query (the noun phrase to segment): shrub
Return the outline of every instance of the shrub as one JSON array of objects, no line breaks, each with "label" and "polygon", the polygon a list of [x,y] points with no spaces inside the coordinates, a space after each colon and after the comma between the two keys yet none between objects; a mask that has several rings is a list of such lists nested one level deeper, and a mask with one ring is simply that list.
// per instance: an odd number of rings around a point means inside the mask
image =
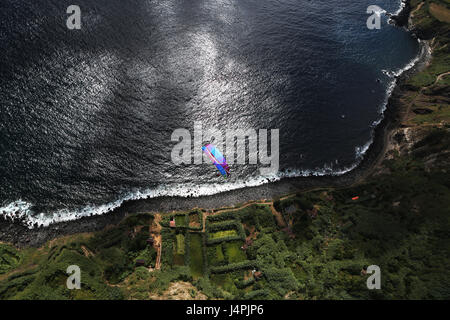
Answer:
[{"label": "shrub", "polygon": [[247,260],[241,262],[229,264],[224,266],[212,267],[211,270],[212,273],[226,273],[238,270],[246,269],[250,269],[256,267],[256,261]]}]

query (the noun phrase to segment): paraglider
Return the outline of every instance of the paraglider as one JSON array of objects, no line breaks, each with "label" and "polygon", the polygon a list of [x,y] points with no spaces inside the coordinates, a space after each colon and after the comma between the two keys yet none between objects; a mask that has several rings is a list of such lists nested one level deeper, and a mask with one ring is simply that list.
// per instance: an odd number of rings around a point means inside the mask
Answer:
[{"label": "paraglider", "polygon": [[229,177],[230,174],[228,165],[223,155],[222,154],[214,145],[210,144],[206,144],[206,145],[202,147],[203,152],[205,152],[219,171],[222,175],[225,178]]}]

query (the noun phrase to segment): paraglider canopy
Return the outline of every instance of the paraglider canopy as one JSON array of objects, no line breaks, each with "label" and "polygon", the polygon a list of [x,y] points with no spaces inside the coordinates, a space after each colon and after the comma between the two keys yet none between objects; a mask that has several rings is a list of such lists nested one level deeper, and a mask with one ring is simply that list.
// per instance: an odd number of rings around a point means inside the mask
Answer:
[{"label": "paraglider canopy", "polygon": [[222,154],[214,145],[210,144],[206,144],[206,145],[202,147],[202,149],[208,156],[224,178],[227,178],[230,174],[228,165],[223,155]]}]

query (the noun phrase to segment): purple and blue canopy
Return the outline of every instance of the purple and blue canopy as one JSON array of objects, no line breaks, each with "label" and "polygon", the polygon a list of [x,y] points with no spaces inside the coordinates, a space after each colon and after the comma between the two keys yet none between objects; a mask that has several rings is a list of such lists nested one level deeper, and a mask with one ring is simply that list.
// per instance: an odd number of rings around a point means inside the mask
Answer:
[{"label": "purple and blue canopy", "polygon": [[203,145],[202,149],[209,157],[212,161],[213,163],[220,172],[224,178],[226,178],[230,175],[229,172],[229,168],[227,163],[224,157],[220,151],[213,145],[212,144],[208,144],[204,146]]}]

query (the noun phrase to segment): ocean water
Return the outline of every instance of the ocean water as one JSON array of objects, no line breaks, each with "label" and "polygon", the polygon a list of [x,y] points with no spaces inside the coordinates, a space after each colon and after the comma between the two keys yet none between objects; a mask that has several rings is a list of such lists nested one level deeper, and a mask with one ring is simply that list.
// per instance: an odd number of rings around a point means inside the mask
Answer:
[{"label": "ocean water", "polygon": [[[292,176],[343,174],[358,165],[371,142],[373,130],[380,120],[397,75],[412,66],[420,50],[419,42],[404,30],[388,24],[386,15],[382,14],[382,29],[367,30],[367,6],[375,4],[391,14],[401,7],[400,0],[243,0],[77,0],[82,16],[82,30],[68,30],[66,9],[74,1],[58,0],[1,0],[0,9],[0,215],[19,218],[30,227],[74,219],[87,215],[106,213],[121,204],[123,200],[162,196],[201,196],[269,182]],[[171,160],[171,134],[175,129],[184,128],[192,133],[196,121],[207,127],[220,129],[280,129],[280,164],[278,173],[261,177],[259,165],[230,165],[231,177],[225,181],[211,163],[176,166]]]}]

